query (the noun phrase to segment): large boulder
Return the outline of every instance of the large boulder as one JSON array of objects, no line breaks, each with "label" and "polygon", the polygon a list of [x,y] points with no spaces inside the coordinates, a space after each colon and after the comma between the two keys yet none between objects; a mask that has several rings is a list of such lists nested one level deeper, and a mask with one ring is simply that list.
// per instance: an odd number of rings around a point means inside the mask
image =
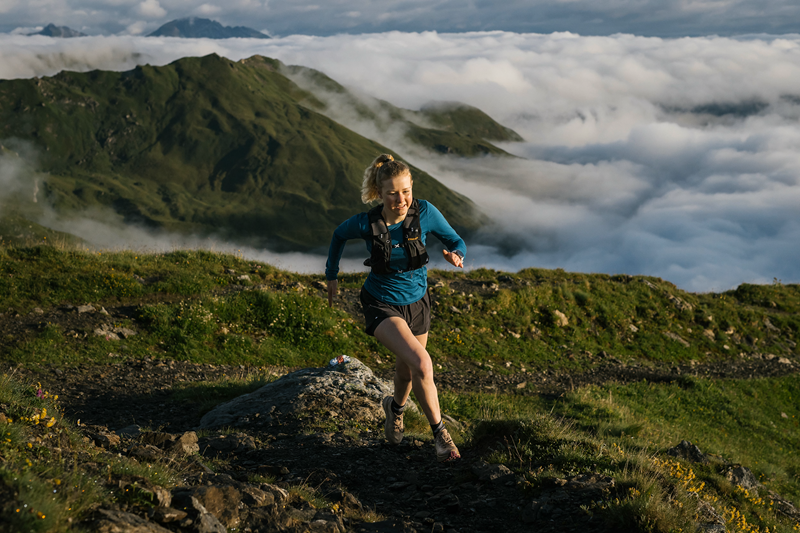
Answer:
[{"label": "large boulder", "polygon": [[[265,425],[284,415],[306,412],[315,412],[327,416],[363,420],[371,423],[384,418],[381,402],[384,397],[393,393],[393,385],[375,376],[371,369],[355,358],[350,358],[349,362],[321,368],[312,368],[295,371],[255,391],[218,406],[204,416],[199,423],[201,429],[231,426]],[[415,412],[418,408],[409,400],[409,408]]]}]

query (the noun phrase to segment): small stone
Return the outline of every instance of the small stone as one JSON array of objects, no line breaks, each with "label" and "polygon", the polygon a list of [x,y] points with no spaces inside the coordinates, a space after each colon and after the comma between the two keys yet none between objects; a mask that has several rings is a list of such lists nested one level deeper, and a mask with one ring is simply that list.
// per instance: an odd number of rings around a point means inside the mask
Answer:
[{"label": "small stone", "polygon": [[562,312],[558,310],[553,310],[553,314],[555,321],[555,325],[559,327],[566,327],[568,324],[568,319],[566,315]]},{"label": "small stone", "polygon": [[522,389],[526,388],[527,384],[527,381],[525,381],[518,383],[516,386],[517,389]]},{"label": "small stone", "polygon": [[120,437],[114,433],[101,432],[92,436],[96,445],[106,448],[114,447],[120,445]]},{"label": "small stone", "polygon": [[749,490],[760,487],[761,485],[757,480],[755,476],[749,468],[739,465],[728,469],[725,473],[725,476],[728,481],[745,489]]},{"label": "small stone", "polygon": [[780,364],[788,365],[792,365],[793,364],[791,360],[785,357],[779,357],[777,362]]},{"label": "small stone", "polygon": [[[690,343],[677,334],[670,331],[664,331],[663,334],[667,337],[681,344],[685,347],[689,347]],[[691,330],[687,330],[690,331],[691,333]]]},{"label": "small stone", "polygon": [[174,454],[192,454],[199,451],[198,439],[196,433],[193,431],[188,431],[181,435],[170,448],[170,451]]},{"label": "small stone", "polygon": [[250,281],[250,276],[246,274],[244,274],[237,277],[237,280],[242,281]]},{"label": "small stone", "polygon": [[787,414],[783,412],[781,412],[781,417],[787,419],[789,418]]},{"label": "small stone", "polygon": [[33,310],[33,313],[38,314],[40,315],[44,313],[44,312],[41,308],[37,307],[36,306]]},{"label": "small stone", "polygon": [[472,472],[483,482],[506,481],[509,475],[513,477],[513,472],[505,466],[500,464],[488,464],[483,461],[472,466]]},{"label": "small stone", "polygon": [[713,330],[709,329],[705,329],[702,334],[710,340],[715,340],[715,334]]},{"label": "small stone", "polygon": [[697,463],[707,464],[709,461],[705,454],[695,445],[688,441],[684,440],[677,445],[667,450],[666,453],[671,456]]},{"label": "small stone", "polygon": [[263,475],[277,477],[288,475],[290,472],[290,470],[284,466],[259,465],[256,470],[258,474]]},{"label": "small stone", "polygon": [[138,533],[169,533],[169,530],[131,513],[113,510],[100,509],[97,511],[98,517],[90,529],[99,533],[115,533],[123,531],[134,531]]},{"label": "small stone", "polygon": [[282,488],[271,484],[263,483],[260,485],[260,489],[265,492],[268,492],[273,495],[274,498],[277,503],[281,503],[286,502],[289,498],[289,493]]},{"label": "small stone", "polygon": [[76,311],[80,314],[92,312],[96,311],[95,310],[95,308],[91,305],[86,305],[78,306]]},{"label": "small stone", "polygon": [[160,507],[151,508],[148,512],[148,515],[151,519],[163,524],[182,520],[188,516],[186,512],[169,507]]},{"label": "small stone", "polygon": [[116,431],[116,433],[122,437],[132,438],[141,435],[141,430],[140,426],[136,425],[130,425]]},{"label": "small stone", "polygon": [[113,333],[117,334],[120,338],[128,338],[136,335],[136,331],[129,328],[121,327],[117,327],[113,329]]}]

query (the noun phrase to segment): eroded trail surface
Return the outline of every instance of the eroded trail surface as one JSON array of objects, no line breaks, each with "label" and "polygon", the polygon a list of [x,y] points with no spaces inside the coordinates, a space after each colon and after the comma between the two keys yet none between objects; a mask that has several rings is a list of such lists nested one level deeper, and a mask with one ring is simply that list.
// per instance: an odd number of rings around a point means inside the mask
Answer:
[{"label": "eroded trail surface", "polygon": [[[272,416],[269,423],[247,423],[223,433],[212,430],[200,433],[200,453],[213,462],[215,474],[203,466],[187,470],[187,483],[221,485],[246,481],[254,473],[273,477],[277,486],[287,487],[304,482],[346,505],[372,510],[387,518],[375,524],[339,522],[339,529],[358,531],[568,531],[606,531],[579,507],[615,492],[613,481],[598,475],[575,476],[552,488],[552,497],[560,503],[548,514],[531,514],[529,498],[508,471],[480,462],[481,450],[462,448],[463,460],[450,464],[437,464],[432,443],[407,437],[400,446],[389,446],[383,437],[381,421],[372,420],[353,431],[321,431],[307,424],[309,417],[346,417],[332,397],[330,404],[322,397],[305,416]],[[24,379],[41,384],[43,388],[59,396],[66,415],[99,433],[117,431],[135,425],[154,431],[177,435],[199,428],[201,414],[191,401],[176,398],[175,389],[177,384],[210,381],[223,377],[246,377],[249,371],[264,375],[265,369],[196,364],[174,361],[145,359],[97,366],[83,365],[72,368],[23,368],[7,369]],[[515,394],[556,396],[589,383],[674,380],[686,375],[720,378],[747,378],[784,375],[798,371],[794,364],[764,358],[740,360],[736,363],[658,367],[630,366],[609,360],[582,374],[537,373],[531,372],[499,375],[481,368],[437,374],[438,385],[442,390],[507,392]],[[300,508],[271,521],[269,528],[253,526],[250,531],[282,529],[304,530],[322,519],[313,510]],[[132,452],[133,441],[124,438],[117,449]],[[280,376],[294,369],[275,368],[266,370]],[[337,524],[325,522],[332,532]]]}]

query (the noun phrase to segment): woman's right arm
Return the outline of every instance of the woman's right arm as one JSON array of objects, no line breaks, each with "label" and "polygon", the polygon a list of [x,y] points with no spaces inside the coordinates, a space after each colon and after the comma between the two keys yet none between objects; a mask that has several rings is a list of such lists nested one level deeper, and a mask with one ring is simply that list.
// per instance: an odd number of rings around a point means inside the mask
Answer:
[{"label": "woman's right arm", "polygon": [[346,242],[351,239],[363,238],[366,216],[365,212],[350,218],[337,227],[333,234],[329,249],[325,272],[327,281],[328,302],[330,307],[338,290],[338,283],[337,278],[339,270],[339,264]]}]

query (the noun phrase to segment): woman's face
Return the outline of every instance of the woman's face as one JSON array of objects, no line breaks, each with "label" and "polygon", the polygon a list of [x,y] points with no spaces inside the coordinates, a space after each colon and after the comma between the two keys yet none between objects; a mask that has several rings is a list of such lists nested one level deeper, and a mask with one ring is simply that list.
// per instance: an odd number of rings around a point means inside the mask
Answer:
[{"label": "woman's face", "polygon": [[413,200],[412,195],[412,181],[410,173],[406,173],[390,179],[384,180],[380,191],[380,196],[384,206],[384,212],[388,215],[392,215],[395,220],[404,218]]}]

